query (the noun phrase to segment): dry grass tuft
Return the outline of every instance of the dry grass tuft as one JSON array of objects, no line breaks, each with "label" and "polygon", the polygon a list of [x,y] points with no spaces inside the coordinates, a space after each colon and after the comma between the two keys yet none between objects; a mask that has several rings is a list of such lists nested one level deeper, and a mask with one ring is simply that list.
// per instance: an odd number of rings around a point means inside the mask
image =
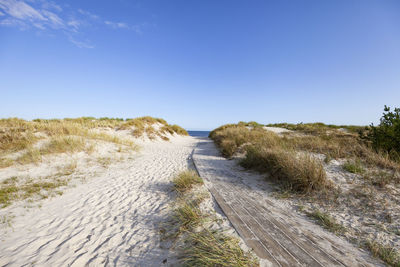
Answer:
[{"label": "dry grass tuft", "polygon": [[385,246],[375,241],[368,240],[365,245],[367,249],[369,249],[375,257],[378,257],[391,266],[399,267],[400,265],[400,254],[395,248],[391,247]]},{"label": "dry grass tuft", "polygon": [[177,192],[182,193],[192,189],[194,185],[200,185],[204,183],[202,179],[197,175],[195,171],[190,170],[179,173],[173,180],[174,188]]},{"label": "dry grass tuft", "polygon": [[286,187],[292,191],[306,193],[316,190],[321,190],[330,186],[326,178],[326,174],[322,164],[317,160],[306,154],[297,154],[293,151],[288,151],[280,149],[270,149],[262,147],[250,146],[246,150],[246,156],[241,162],[242,166],[264,172],[268,172],[272,178],[276,179]]},{"label": "dry grass tuft", "polygon": [[211,231],[206,222],[212,220],[211,216],[202,212],[199,205],[205,198],[205,194],[197,194],[190,191],[194,185],[199,185],[204,184],[202,180],[194,171],[186,171],[179,174],[173,179],[174,187],[179,196],[176,203],[177,207],[174,210],[173,221],[173,225],[176,232],[171,235],[176,238],[181,237],[183,244],[181,251],[181,259],[183,266],[219,266],[223,267],[232,266],[259,266],[257,259],[249,253],[243,251],[239,245],[239,241],[235,238],[227,235],[220,231]]},{"label": "dry grass tuft", "polygon": [[184,252],[185,256],[183,262],[183,266],[222,266],[220,267],[229,266],[259,266],[258,261],[240,248],[239,243],[237,239],[217,231],[212,231],[204,229],[203,231],[188,234],[187,240],[188,244]]}]

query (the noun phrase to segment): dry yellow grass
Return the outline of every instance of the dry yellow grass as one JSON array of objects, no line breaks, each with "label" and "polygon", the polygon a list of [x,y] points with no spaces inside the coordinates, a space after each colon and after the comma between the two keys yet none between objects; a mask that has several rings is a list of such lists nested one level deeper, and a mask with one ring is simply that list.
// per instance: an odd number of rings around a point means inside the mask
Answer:
[{"label": "dry yellow grass", "polygon": [[186,171],[177,175],[173,180],[174,188],[179,195],[174,212],[173,230],[177,233],[167,233],[165,228],[163,232],[176,238],[180,236],[184,245],[180,250],[181,263],[185,266],[255,266],[259,266],[259,262],[251,253],[242,251],[238,239],[226,234],[220,230],[211,230],[208,222],[214,220],[213,216],[205,212],[200,209],[200,204],[209,195],[194,193],[191,189],[196,185],[202,185],[204,181],[193,171]]},{"label": "dry yellow grass", "polygon": [[[327,159],[332,158],[347,158],[364,164],[370,167],[377,167],[385,169],[392,173],[400,170],[400,163],[392,160],[386,155],[382,153],[377,153],[361,141],[355,133],[344,133],[332,127],[325,128],[319,127],[308,129],[316,135],[289,135],[281,136],[258,127],[248,129],[244,123],[221,126],[210,133],[210,136],[219,147],[224,156],[231,157],[238,152],[242,152],[246,155],[242,162],[243,166],[272,174],[271,176],[277,179],[296,191],[307,192],[314,189],[320,190],[330,186],[326,181],[326,175],[321,162],[309,156],[306,156],[300,152],[324,154]],[[393,177],[392,182],[396,181]],[[383,182],[388,183],[387,179]]]}]

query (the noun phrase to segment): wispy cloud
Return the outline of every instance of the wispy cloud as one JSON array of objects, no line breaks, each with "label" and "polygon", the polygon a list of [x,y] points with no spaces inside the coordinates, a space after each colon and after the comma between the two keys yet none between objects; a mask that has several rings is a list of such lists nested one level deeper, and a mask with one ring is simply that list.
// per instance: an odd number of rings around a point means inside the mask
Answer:
[{"label": "wispy cloud", "polygon": [[80,48],[85,48],[90,49],[95,47],[88,42],[75,40],[74,38],[70,36],[69,39],[69,41],[75,45]]},{"label": "wispy cloud", "polygon": [[95,20],[99,19],[99,16],[90,12],[80,9],[78,9],[78,12],[83,15],[90,17],[91,19]]},{"label": "wispy cloud", "polygon": [[33,29],[44,31],[60,31],[67,36],[68,40],[79,48],[93,48],[89,41],[83,41],[77,36],[82,36],[82,31],[89,29],[92,25],[101,26],[106,26],[113,29],[118,29],[133,30],[137,33],[140,33],[140,26],[134,25],[130,25],[124,22],[115,22],[108,20],[104,20],[98,15],[82,9],[78,9],[74,10],[67,5],[61,6],[49,0],[0,0],[0,26],[16,27],[22,30]]},{"label": "wispy cloud", "polygon": [[121,22],[120,22],[104,21],[105,24],[111,27],[117,29],[115,28],[126,29],[130,27],[125,23]]}]

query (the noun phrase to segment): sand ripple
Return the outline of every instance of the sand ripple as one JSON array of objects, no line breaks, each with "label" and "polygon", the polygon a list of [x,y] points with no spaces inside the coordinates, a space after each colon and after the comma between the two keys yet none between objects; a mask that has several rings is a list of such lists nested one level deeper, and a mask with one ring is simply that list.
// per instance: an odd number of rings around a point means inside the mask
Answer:
[{"label": "sand ripple", "polygon": [[196,142],[192,137],[177,137],[170,142],[146,143],[136,158],[127,162],[112,165],[108,171],[100,176],[92,179],[87,183],[68,190],[62,196],[44,201],[42,207],[28,210],[24,215],[17,216],[14,220],[12,229],[1,229],[0,254],[0,265],[15,266],[83,266],[87,265],[138,266],[161,266],[163,260],[168,257],[168,251],[161,249],[159,244],[158,225],[166,215],[170,199],[170,179],[173,174],[187,168],[190,154]]}]

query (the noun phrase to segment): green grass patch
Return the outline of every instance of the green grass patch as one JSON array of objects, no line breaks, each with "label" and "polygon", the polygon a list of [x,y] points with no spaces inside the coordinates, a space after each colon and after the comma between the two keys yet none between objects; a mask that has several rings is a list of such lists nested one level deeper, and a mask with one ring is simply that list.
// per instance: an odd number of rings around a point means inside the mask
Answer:
[{"label": "green grass patch", "polygon": [[19,200],[30,199],[35,197],[46,198],[58,188],[62,186],[66,186],[69,180],[58,178],[53,178],[49,177],[35,181],[30,180],[26,181],[22,181],[16,177],[12,177],[3,181],[0,185],[0,204],[2,208],[9,206],[13,202]]},{"label": "green grass patch", "polygon": [[322,226],[326,229],[334,233],[343,233],[346,231],[345,227],[344,227],[336,222],[329,214],[318,211],[320,210],[316,210],[310,213],[307,213],[307,216],[315,220]]},{"label": "green grass patch", "polygon": [[343,165],[343,169],[351,173],[361,174],[365,172],[365,170],[360,160],[356,159],[357,160],[350,160],[346,161]]}]

